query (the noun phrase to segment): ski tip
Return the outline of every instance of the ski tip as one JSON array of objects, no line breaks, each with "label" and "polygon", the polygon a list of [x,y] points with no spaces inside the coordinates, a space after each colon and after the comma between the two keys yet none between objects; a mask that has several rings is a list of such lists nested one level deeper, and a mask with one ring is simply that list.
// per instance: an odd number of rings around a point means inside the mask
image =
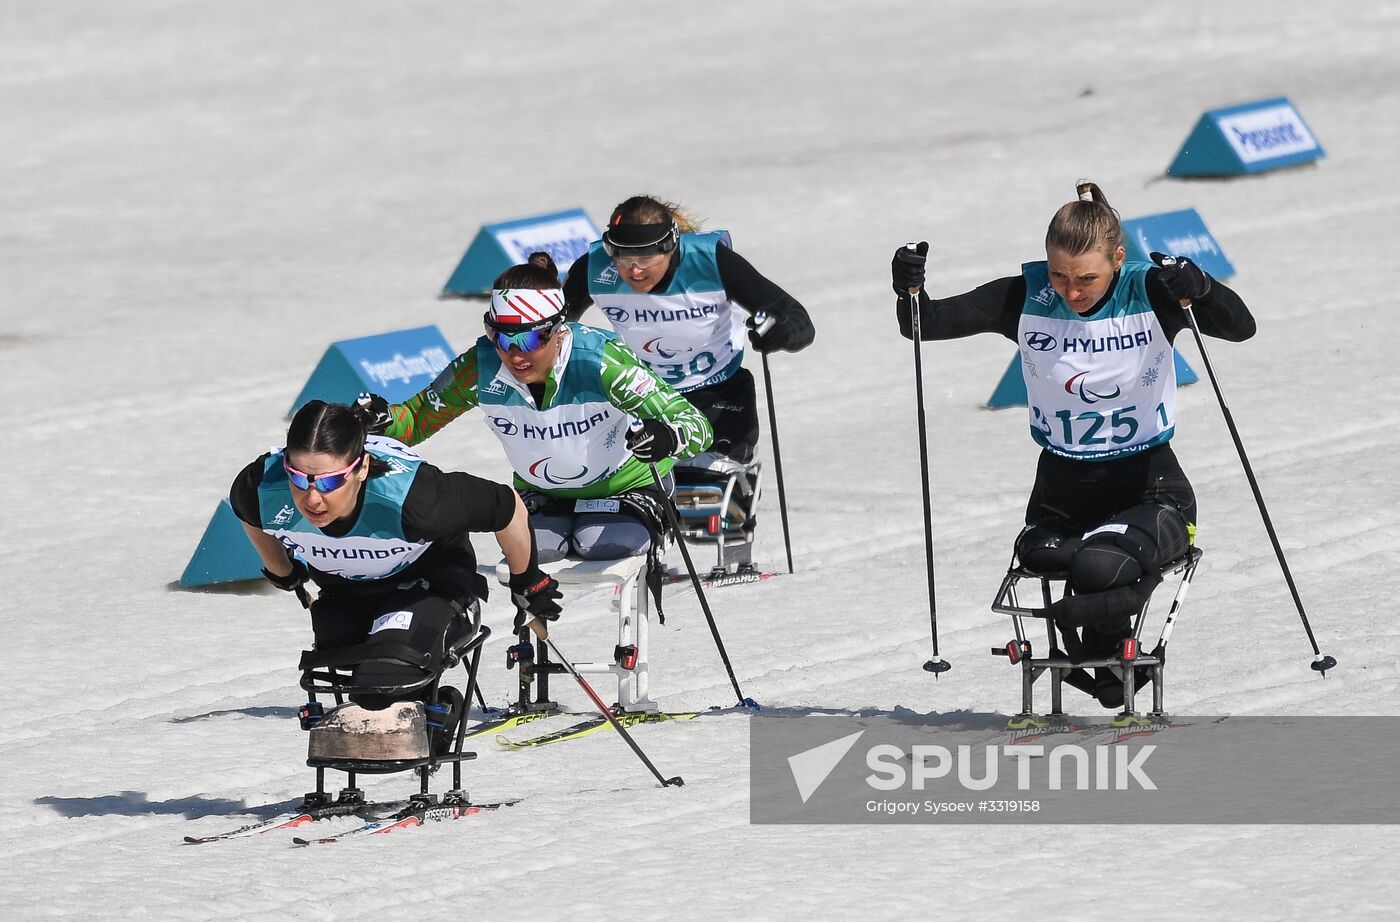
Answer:
[{"label": "ski tip", "polygon": [[951,670],[952,664],[943,659],[935,660],[930,659],[923,664],[923,670],[934,674],[936,679],[940,675]]},{"label": "ski tip", "polygon": [[1331,655],[1322,655],[1312,662],[1311,669],[1320,673],[1324,679],[1326,676],[1326,672],[1337,665],[1337,661]]}]

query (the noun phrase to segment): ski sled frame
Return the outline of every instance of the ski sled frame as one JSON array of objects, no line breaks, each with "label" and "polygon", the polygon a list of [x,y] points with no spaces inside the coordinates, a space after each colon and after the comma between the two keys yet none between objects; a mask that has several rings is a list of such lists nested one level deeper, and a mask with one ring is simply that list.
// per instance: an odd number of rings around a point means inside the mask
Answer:
[{"label": "ski sled frame", "polygon": [[[555,578],[563,591],[600,591],[609,595],[618,618],[617,639],[610,661],[577,661],[571,664],[581,676],[609,675],[617,679],[616,711],[632,713],[659,712],[659,705],[650,697],[648,653],[652,606],[645,579],[648,554],[612,560],[587,560],[571,557],[539,566],[542,570]],[[519,698],[510,710],[516,713],[554,713],[559,711],[559,705],[550,699],[549,680],[551,675],[566,673],[564,665],[551,661],[547,645],[532,643],[530,628],[522,628],[508,654],[507,668],[519,668]],[[503,585],[509,584],[509,566],[503,560],[496,568],[496,576]]]},{"label": "ski sled frame", "polygon": [[747,463],[735,462],[739,469],[726,472],[687,466],[682,458],[671,471],[676,483],[674,499],[683,538],[694,544],[712,544],[716,552],[716,562],[708,577],[715,578],[753,568],[752,553],[758,501],[762,491],[762,461],[755,459]]},{"label": "ski sled frame", "polygon": [[[1152,686],[1152,709],[1149,716],[1154,720],[1163,718],[1164,674],[1166,646],[1203,552],[1193,545],[1180,557],[1162,567],[1159,572],[1163,578],[1180,573],[1181,577],[1170,607],[1151,652],[1142,654],[1151,598],[1145,601],[1134,617],[1132,634],[1122,642],[1116,656],[1074,662],[1058,646],[1055,624],[1047,613],[1052,603],[1051,582],[1064,583],[1063,595],[1070,594],[1065,573],[1039,573],[1021,566],[1014,557],[991,606],[994,612],[1011,615],[1015,638],[1004,646],[991,648],[992,655],[1006,656],[1011,663],[1021,665],[1022,710],[1012,721],[1053,724],[1065,721],[1062,703],[1062,685],[1076,670],[1099,667],[1109,669],[1123,681],[1123,708],[1114,722],[1142,719],[1136,710],[1137,668],[1146,669]],[[1050,655],[1036,659],[1027,631],[1025,618],[1038,618],[1045,622]],[[1033,685],[1048,670],[1051,680],[1051,710],[1044,720],[1034,712]],[[1024,607],[1018,600],[1017,586],[1023,580],[1039,581],[1041,608]]]},{"label": "ski sled frame", "polygon": [[[470,801],[462,785],[461,763],[475,759],[476,752],[462,750],[470,703],[476,692],[482,648],[492,631],[482,621],[478,602],[473,602],[469,608],[460,612],[445,634],[445,646],[437,671],[426,671],[422,679],[401,685],[371,686],[352,684],[348,669],[357,663],[346,663],[337,649],[320,654],[310,650],[303,653],[301,687],[309,693],[309,703],[301,708],[302,727],[310,732],[322,716],[317,694],[332,696],[336,704],[343,704],[349,694],[372,694],[400,698],[416,698],[420,693],[436,703],[445,673],[461,664],[467,673],[461,708],[448,752],[436,752],[430,729],[426,757],[405,759],[377,759],[308,756],[307,765],[315,769],[316,790],[306,794],[300,810],[342,808],[348,813],[368,805],[362,790],[356,786],[356,775],[414,771],[420,778],[420,791],[408,798],[408,809],[439,806],[470,806]],[[444,762],[452,765],[452,787],[439,798],[429,791],[429,779]],[[333,800],[325,788],[325,773],[328,769],[347,773],[346,785]],[[405,657],[378,657],[421,667],[410,649]]]}]

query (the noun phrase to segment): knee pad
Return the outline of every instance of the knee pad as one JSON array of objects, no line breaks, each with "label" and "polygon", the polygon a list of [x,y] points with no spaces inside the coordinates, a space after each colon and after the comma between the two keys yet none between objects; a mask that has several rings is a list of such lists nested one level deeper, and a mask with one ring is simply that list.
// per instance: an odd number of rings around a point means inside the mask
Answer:
[{"label": "knee pad", "polygon": [[555,562],[562,559],[568,554],[569,548],[568,530],[572,520],[566,516],[532,516],[531,520],[537,549],[537,562],[542,564]]},{"label": "knee pad", "polygon": [[627,515],[607,514],[597,516],[587,515],[579,516],[571,541],[574,550],[582,559],[618,559],[643,554],[650,548],[651,540],[649,529],[640,521]]},{"label": "knee pad", "polygon": [[1073,557],[1069,569],[1069,580],[1077,593],[1098,593],[1113,588],[1129,585],[1139,580],[1145,573],[1139,553],[1120,545],[1118,539],[1122,537],[1117,535],[1110,537],[1096,536],[1085,543]]},{"label": "knee pad", "polygon": [[1038,573],[1061,573],[1069,570],[1071,561],[1080,544],[1077,538],[1043,526],[1027,526],[1017,538],[1014,550],[1021,566]]},{"label": "knee pad", "polygon": [[1129,509],[1114,518],[1111,522],[1127,526],[1129,534],[1150,551],[1152,566],[1156,568],[1183,556],[1189,548],[1191,527],[1182,513],[1177,508],[1157,503],[1151,503]]},{"label": "knee pad", "polygon": [[1078,592],[1097,592],[1134,583],[1146,574],[1156,574],[1161,565],[1185,552],[1186,528],[1180,514],[1163,506],[1153,504],[1128,510],[1088,533],[1070,565],[1071,581]]}]

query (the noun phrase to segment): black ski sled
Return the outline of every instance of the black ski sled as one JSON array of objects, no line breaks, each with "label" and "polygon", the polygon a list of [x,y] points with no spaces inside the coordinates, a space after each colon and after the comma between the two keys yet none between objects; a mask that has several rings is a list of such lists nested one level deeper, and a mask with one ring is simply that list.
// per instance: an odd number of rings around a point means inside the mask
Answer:
[{"label": "black ski sled", "polygon": [[[1106,707],[1119,703],[1117,682],[1121,682],[1121,710],[1112,722],[1117,726],[1155,723],[1164,719],[1163,700],[1166,647],[1203,551],[1191,545],[1184,555],[1162,567],[1159,573],[1162,578],[1180,573],[1180,582],[1153,646],[1147,648],[1149,596],[1133,617],[1132,634],[1123,640],[1113,655],[1092,658],[1072,657],[1060,645],[1055,622],[1047,615],[1052,603],[1052,582],[1064,583],[1062,598],[1072,593],[1064,573],[1039,573],[1022,566],[1014,556],[991,607],[994,612],[1011,615],[1015,638],[1001,647],[993,647],[991,652],[1021,666],[1021,711],[1010,720],[1011,729],[1065,725],[1066,719],[1062,704],[1062,685],[1066,683],[1100,700]],[[1048,714],[1039,715],[1034,711],[1033,690],[1035,681],[1048,671],[1051,679],[1051,707]],[[1037,658],[1025,624],[1028,617],[1045,621],[1047,653]],[[1039,583],[1040,607],[1027,607],[1018,600],[1017,587],[1023,579]],[[1148,681],[1152,686],[1152,709],[1146,717],[1137,711],[1136,692]],[[1112,678],[1097,680],[1090,672],[1091,668],[1103,676],[1107,671]],[[1077,638],[1065,636],[1065,647],[1073,647]]]},{"label": "black ski sled", "polygon": [[[475,752],[463,750],[467,712],[476,690],[482,647],[491,632],[481,619],[479,605],[474,601],[469,609],[460,612],[446,631],[437,670],[427,666],[419,652],[407,647],[399,651],[360,646],[322,651],[303,651],[301,687],[310,694],[300,713],[302,727],[308,731],[308,765],[316,770],[316,790],[305,795],[301,810],[319,810],[334,804],[348,808],[367,803],[356,783],[357,774],[385,774],[412,771],[420,777],[419,792],[408,799],[408,809],[471,805],[461,781],[461,763],[477,758]],[[379,661],[416,666],[424,672],[421,678],[401,685],[371,686],[352,682],[352,670],[360,664]],[[445,763],[452,766],[452,788],[440,797],[429,792],[429,779]],[[394,700],[388,707],[373,712],[347,701],[351,694],[380,696]],[[347,773],[346,785],[334,799],[325,789],[326,770]],[[452,683],[446,674],[460,665],[466,674],[464,687]],[[331,696],[336,706],[326,711],[317,696]]]}]

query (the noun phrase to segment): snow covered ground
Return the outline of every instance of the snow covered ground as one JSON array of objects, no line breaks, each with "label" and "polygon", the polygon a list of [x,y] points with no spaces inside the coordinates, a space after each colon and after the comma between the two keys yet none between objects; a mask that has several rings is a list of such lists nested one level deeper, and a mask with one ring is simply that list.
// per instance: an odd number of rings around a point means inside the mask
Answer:
[{"label": "snow covered ground", "polygon": [[[981,410],[1013,350],[991,336],[926,349],[942,653],[956,668],[937,682],[919,668],[929,651],[910,350],[895,330],[886,265],[902,240],[931,240],[930,289],[953,294],[1039,257],[1045,224],[1082,176],[1096,180],[1126,217],[1196,207],[1240,272],[1233,281],[1260,320],[1255,340],[1211,349],[1322,647],[1341,665],[1321,681],[1208,385],[1183,389],[1176,447],[1199,493],[1204,562],[1174,641],[1169,706],[1182,714],[1393,714],[1400,699],[1395,452],[1400,443],[1393,341],[1400,329],[1387,276],[1400,215],[1395,152],[1400,145],[1400,3],[1206,3],[759,2],[728,4],[327,3],[7,0],[0,12],[0,361],[13,441],[5,477],[0,752],[0,913],[4,918],[301,919],[621,917],[674,918],[1005,918],[1389,918],[1399,891],[1386,827],[750,827],[746,720],[737,716],[638,729],[638,742],[684,789],[661,790],[612,734],[531,753],[484,748],[467,785],[477,798],[525,797],[507,812],[317,851],[266,839],[184,848],[180,836],[237,825],[251,807],[295,801],[309,786],[294,664],[310,632],[294,601],[269,589],[200,594],[171,589],[235,472],[284,433],[284,412],[330,341],[433,323],[460,349],[477,335],[480,306],[433,297],[481,224],[578,205],[600,221],[622,197],[648,191],[686,203],[809,307],[820,332],[810,351],[772,360],[798,574],[714,596],[714,608],[745,693],[772,707],[1009,713],[1019,704],[1015,674],[986,651],[1010,635],[988,605],[1016,534],[1035,459],[1021,410]],[[1227,181],[1176,182],[1161,175],[1203,109],[1279,95],[1291,98],[1329,153],[1319,165]],[[671,710],[733,702],[696,605],[678,600],[655,637],[654,690]],[[423,447],[438,464],[506,477],[496,441],[468,419]],[[603,611],[568,612],[556,635],[574,657],[610,639]],[[504,702],[510,683],[497,643],[487,653],[487,696]],[[760,550],[775,565],[783,554],[772,492]],[[371,793],[398,794],[406,779],[366,779]]]}]

